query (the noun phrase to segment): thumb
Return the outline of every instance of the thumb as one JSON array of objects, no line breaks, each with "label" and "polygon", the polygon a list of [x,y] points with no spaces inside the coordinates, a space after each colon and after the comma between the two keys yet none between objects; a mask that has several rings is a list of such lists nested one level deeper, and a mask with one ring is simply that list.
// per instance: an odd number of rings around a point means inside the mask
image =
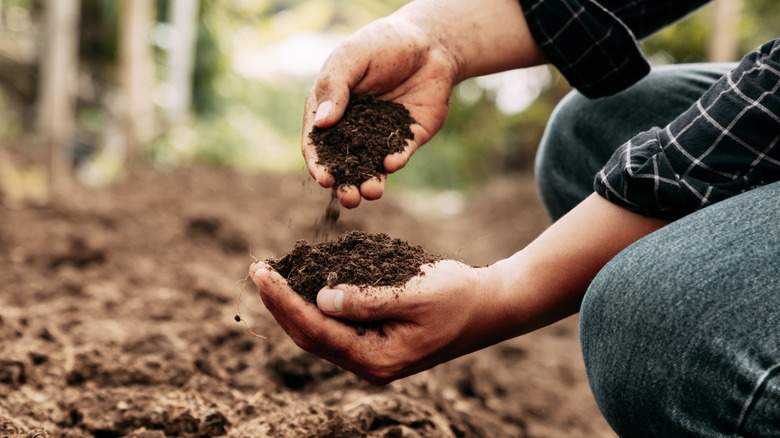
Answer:
[{"label": "thumb", "polygon": [[366,73],[370,59],[362,44],[346,42],[333,51],[324,65],[314,84],[313,91],[316,107],[314,119],[314,125],[320,128],[327,128],[338,122],[343,115],[349,102],[351,91],[359,83]]},{"label": "thumb", "polygon": [[320,77],[314,87],[314,92],[316,108],[313,122],[316,127],[321,128],[327,128],[337,123],[343,115],[349,102],[350,94],[349,83],[335,76],[336,74],[331,72],[330,74]]},{"label": "thumb", "polygon": [[340,285],[333,288],[324,288],[317,294],[317,304],[320,310],[328,315],[355,321],[372,321],[392,319],[399,319],[402,304],[398,295],[393,289],[385,287],[364,288],[348,285]]}]

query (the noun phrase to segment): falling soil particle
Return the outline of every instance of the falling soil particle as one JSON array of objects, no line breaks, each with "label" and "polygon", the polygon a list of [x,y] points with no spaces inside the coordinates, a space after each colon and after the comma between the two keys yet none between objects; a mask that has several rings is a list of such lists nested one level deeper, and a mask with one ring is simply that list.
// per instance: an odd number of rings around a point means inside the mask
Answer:
[{"label": "falling soil particle", "polygon": [[314,232],[314,237],[316,241],[323,241],[328,239],[336,228],[340,217],[340,205],[335,190],[333,190],[328,204],[320,220],[315,221]]},{"label": "falling soil particle", "polygon": [[383,161],[386,156],[404,150],[407,141],[415,139],[410,126],[416,122],[407,109],[402,104],[380,100],[371,95],[363,95],[352,99],[340,121],[332,127],[322,129],[315,126],[309,136],[313,143],[318,156],[318,163],[326,166],[335,179],[335,187],[344,184],[358,185],[372,178],[377,178],[384,172]]}]

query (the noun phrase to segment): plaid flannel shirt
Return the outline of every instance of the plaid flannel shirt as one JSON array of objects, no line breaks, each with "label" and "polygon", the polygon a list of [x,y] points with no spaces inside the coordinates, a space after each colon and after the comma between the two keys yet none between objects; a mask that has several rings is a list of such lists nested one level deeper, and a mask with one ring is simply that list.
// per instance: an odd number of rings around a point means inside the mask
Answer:
[{"label": "plaid flannel shirt", "polygon": [[[594,188],[603,197],[630,210],[646,215],[667,219],[675,219],[719,201],[759,186],[780,180],[780,38],[765,44],[745,56],[736,68],[718,81],[694,104],[666,127],[658,127],[639,134],[620,147],[595,178]],[[595,98],[609,95],[629,87],[649,72],[649,65],[636,41],[709,2],[702,0],[520,0],[532,34],[543,52],[575,88],[588,97]]]}]

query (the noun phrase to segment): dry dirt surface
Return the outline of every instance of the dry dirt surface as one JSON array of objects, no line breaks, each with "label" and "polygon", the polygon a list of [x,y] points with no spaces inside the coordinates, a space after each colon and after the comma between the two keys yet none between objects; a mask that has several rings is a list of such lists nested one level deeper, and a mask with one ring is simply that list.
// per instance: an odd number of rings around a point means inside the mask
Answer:
[{"label": "dry dirt surface", "polygon": [[[315,224],[328,203],[329,194],[302,175],[245,174],[222,170],[201,168],[149,173],[100,190],[82,189],[61,203],[0,210],[0,436],[135,437],[189,436],[306,437],[374,436],[379,437],[614,437],[599,413],[588,388],[578,344],[576,317],[526,336],[506,342],[383,387],[372,387],[354,376],[297,348],[264,308],[253,285],[247,284],[241,304],[242,322],[235,322],[236,300],[252,260],[286,255],[298,239],[315,239]],[[391,193],[380,201],[362,204],[356,211],[343,211],[336,234],[353,229],[383,233],[475,265],[483,265],[512,254],[545,228],[548,224],[529,178],[502,180],[482,188],[458,215],[413,214],[401,207],[405,196]],[[244,323],[268,340],[253,336]]]}]

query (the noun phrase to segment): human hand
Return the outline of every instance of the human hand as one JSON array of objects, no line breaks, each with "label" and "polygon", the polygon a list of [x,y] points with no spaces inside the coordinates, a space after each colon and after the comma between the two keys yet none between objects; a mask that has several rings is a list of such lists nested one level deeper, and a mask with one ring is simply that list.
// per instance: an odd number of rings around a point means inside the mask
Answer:
[{"label": "human hand", "polygon": [[[317,298],[318,308],[308,303],[291,289],[283,277],[264,262],[255,263],[249,270],[266,306],[280,325],[298,346],[356,374],[372,384],[383,384],[433,367],[438,364],[505,339],[510,325],[503,318],[501,289],[484,268],[473,268],[449,259],[421,267],[424,274],[411,279],[402,287],[371,287],[362,289],[351,285],[339,285],[321,290]],[[335,318],[351,321],[370,322],[381,325],[382,333],[368,329],[361,336],[355,328]]]},{"label": "human hand", "polygon": [[[403,104],[418,123],[411,127],[414,137],[403,152],[386,156],[383,165],[386,173],[391,173],[404,167],[411,155],[441,128],[449,110],[449,99],[453,85],[467,78],[545,63],[546,59],[533,39],[519,2],[515,0],[416,0],[407,4],[392,15],[369,24],[348,38],[330,55],[306,98],[303,127],[302,149],[310,174],[325,188],[333,187],[334,177],[318,161],[315,149],[307,136],[314,126],[325,129],[338,122],[344,113],[350,96],[371,93],[381,99]],[[386,174],[382,174],[379,178],[366,181],[359,187],[345,185],[336,192],[343,206],[353,208],[359,205],[361,197],[370,200],[380,198],[384,191]]]},{"label": "human hand", "polygon": [[457,76],[455,60],[446,49],[417,25],[397,14],[371,23],[348,38],[332,53],[324,65],[305,101],[302,142],[302,151],[311,175],[325,188],[334,186],[334,178],[323,165],[319,164],[315,147],[308,135],[314,127],[327,128],[337,123],[343,115],[351,95],[374,94],[377,98],[405,105],[417,123],[411,127],[414,137],[402,152],[389,155],[383,161],[385,173],[362,183],[359,188],[353,185],[342,185],[336,192],[341,204],[348,208],[357,207],[363,198],[370,200],[379,199],[384,192],[386,175],[402,168],[416,149],[428,141],[441,128],[449,109],[449,97]]}]

